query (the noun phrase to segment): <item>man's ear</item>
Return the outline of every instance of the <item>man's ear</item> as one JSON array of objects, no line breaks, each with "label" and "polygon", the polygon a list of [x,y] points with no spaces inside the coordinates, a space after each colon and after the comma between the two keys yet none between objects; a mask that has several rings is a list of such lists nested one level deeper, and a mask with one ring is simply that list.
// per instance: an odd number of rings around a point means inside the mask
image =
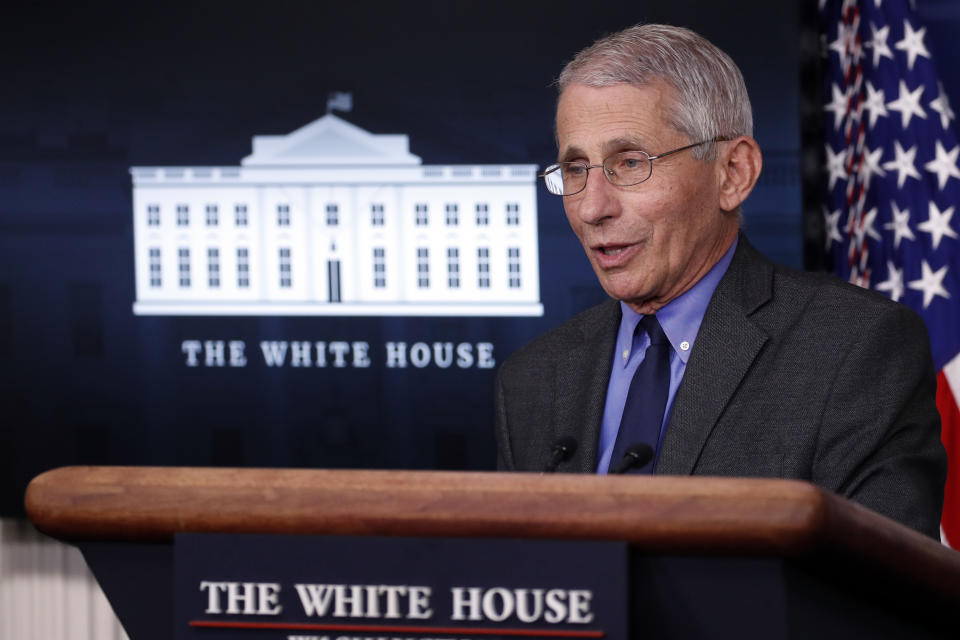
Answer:
[{"label": "man's ear", "polygon": [[738,208],[751,192],[757,181],[762,168],[762,154],[758,144],[753,138],[746,136],[741,136],[731,141],[719,143],[717,165],[719,173],[719,200],[721,209],[725,211],[732,211]]}]

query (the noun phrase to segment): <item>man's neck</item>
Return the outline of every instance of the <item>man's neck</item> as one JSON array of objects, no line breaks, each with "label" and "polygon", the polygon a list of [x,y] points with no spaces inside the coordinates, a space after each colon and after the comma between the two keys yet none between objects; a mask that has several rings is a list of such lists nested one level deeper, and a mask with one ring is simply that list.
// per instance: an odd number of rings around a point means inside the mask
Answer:
[{"label": "man's neck", "polygon": [[624,300],[623,302],[636,312],[643,315],[654,314],[668,304],[688,291],[707,274],[728,251],[736,239],[739,232],[739,226],[735,225],[721,235],[706,254],[705,258],[699,262],[696,269],[690,271],[688,276],[681,280],[668,295],[642,300]]}]

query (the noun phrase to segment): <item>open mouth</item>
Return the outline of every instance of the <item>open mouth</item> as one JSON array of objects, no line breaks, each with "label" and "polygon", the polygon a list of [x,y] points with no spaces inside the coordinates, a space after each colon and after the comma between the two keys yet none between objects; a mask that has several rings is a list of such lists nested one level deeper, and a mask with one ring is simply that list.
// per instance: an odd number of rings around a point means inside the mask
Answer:
[{"label": "open mouth", "polygon": [[624,243],[612,244],[598,244],[591,247],[593,253],[593,257],[598,267],[606,269],[615,269],[623,267],[632,259],[638,248],[637,243]]},{"label": "open mouth", "polygon": [[613,256],[621,254],[625,249],[625,247],[611,248],[605,247],[601,247],[600,250],[603,254],[609,256]]},{"label": "open mouth", "polygon": [[633,247],[634,243],[628,243],[614,244],[599,244],[592,246],[593,250],[598,252],[606,256],[615,256],[619,255]]}]

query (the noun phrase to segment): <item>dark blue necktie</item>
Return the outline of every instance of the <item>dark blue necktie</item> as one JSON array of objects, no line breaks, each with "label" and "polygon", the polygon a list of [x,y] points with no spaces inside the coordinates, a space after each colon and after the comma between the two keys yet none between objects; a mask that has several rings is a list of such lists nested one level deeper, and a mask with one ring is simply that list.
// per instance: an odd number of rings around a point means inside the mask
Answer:
[{"label": "dark blue necktie", "polygon": [[[640,443],[647,443],[656,453],[669,391],[670,377],[670,352],[672,347],[655,315],[645,315],[639,322],[637,330],[643,329],[650,338],[651,342],[631,381],[610,463],[611,470],[620,463],[628,447]],[[630,473],[652,474],[655,458],[642,467],[630,469]]]}]

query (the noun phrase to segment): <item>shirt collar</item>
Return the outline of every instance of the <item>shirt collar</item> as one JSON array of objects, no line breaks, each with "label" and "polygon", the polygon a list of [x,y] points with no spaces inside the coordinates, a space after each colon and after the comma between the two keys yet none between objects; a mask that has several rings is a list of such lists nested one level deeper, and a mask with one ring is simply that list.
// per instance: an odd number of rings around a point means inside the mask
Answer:
[{"label": "shirt collar", "polygon": [[[660,309],[656,314],[659,322],[678,357],[686,365],[708,305],[717,286],[729,266],[738,243],[737,237],[731,246],[716,264],[692,287]],[[621,300],[622,317],[618,334],[617,347],[622,365],[627,366],[634,344],[633,337],[638,323],[643,316],[637,313]]]}]

